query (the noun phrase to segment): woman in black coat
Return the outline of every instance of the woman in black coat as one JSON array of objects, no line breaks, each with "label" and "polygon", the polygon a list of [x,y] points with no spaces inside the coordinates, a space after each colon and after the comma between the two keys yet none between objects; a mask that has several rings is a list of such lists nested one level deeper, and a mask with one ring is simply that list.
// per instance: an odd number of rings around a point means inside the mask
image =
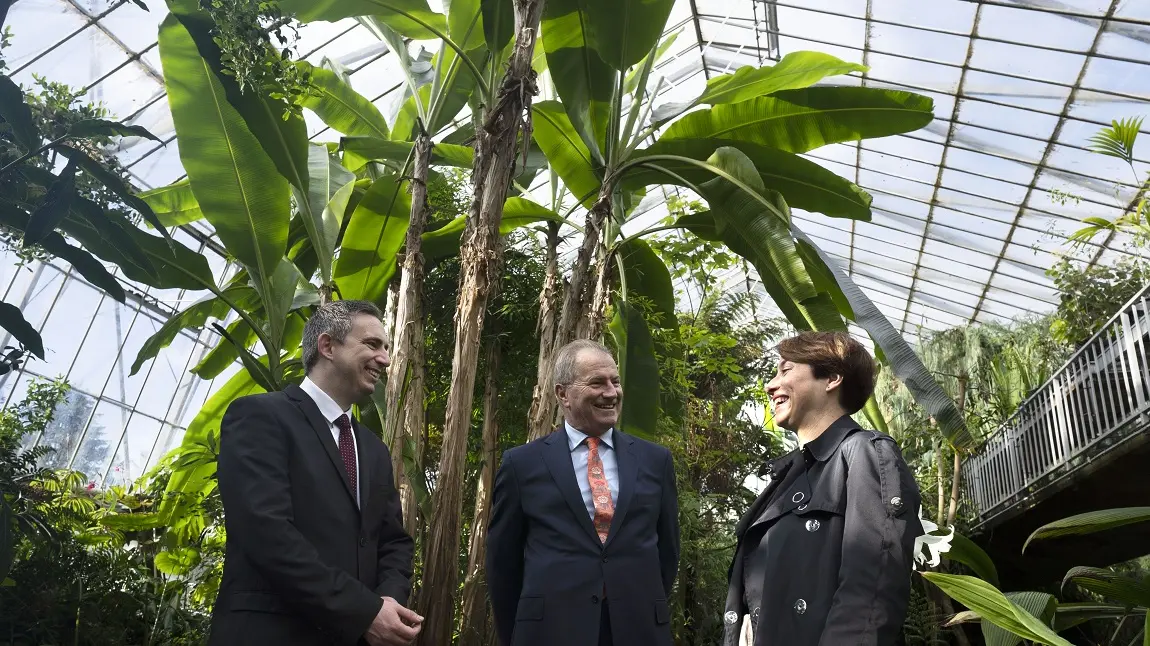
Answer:
[{"label": "woman in black coat", "polygon": [[754,646],[885,646],[898,643],[908,601],[915,538],[923,533],[917,515],[921,500],[917,485],[895,442],[886,434],[860,429],[849,416],[861,410],[874,390],[875,363],[866,350],[846,333],[807,333],[781,342],[778,375],[767,385],[777,425],[797,432],[801,448],[767,464],[768,485],[736,527],[738,546],[730,571],[730,582],[724,617],[725,633],[723,646],[738,646],[745,621],[751,628]]}]

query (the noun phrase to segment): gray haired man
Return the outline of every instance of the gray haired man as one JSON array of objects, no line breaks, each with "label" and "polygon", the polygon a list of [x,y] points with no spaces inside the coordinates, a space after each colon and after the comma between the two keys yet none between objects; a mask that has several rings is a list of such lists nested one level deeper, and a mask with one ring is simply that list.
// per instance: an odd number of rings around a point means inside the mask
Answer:
[{"label": "gray haired man", "polygon": [[678,564],[679,540],[677,497],[672,457],[666,448],[623,434],[617,427],[623,393],[618,369],[608,348],[590,341],[576,341],[560,349],[555,364],[555,392],[563,411],[564,423],[547,437],[507,451],[497,472],[487,548],[486,575],[501,646],[670,646],[672,642],[668,601]]}]

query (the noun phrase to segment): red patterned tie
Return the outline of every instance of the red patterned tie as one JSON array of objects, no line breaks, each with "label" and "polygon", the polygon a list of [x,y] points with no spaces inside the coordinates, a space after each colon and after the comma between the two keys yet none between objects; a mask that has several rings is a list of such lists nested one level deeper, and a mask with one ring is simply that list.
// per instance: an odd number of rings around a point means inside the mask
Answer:
[{"label": "red patterned tie", "polygon": [[339,440],[339,451],[343,461],[353,495],[358,499],[357,478],[355,447],[352,432],[352,427],[348,415],[344,414],[335,420],[336,426],[340,429]]},{"label": "red patterned tie", "polygon": [[595,511],[593,522],[596,531],[601,541],[606,543],[614,512],[614,507],[609,486],[598,449],[602,438],[596,437],[588,437],[587,442],[589,447],[588,466],[588,475]]}]

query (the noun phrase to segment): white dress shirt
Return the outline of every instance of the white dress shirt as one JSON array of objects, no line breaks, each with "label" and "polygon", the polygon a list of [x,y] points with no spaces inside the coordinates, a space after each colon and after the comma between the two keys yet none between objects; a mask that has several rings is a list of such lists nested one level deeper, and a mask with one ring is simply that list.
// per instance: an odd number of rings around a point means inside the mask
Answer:
[{"label": "white dress shirt", "polygon": [[[568,437],[572,461],[580,492],[590,517],[594,520],[595,512],[595,507],[588,475],[588,464],[590,448],[585,440],[590,437],[564,421],[565,430]],[[609,429],[601,436],[598,450],[610,491],[613,505],[617,505],[619,492],[618,483],[618,470],[617,457],[613,448],[613,429]]]},{"label": "white dress shirt", "polygon": [[[334,422],[342,415],[348,415],[350,421],[350,408],[346,410],[341,410],[339,405],[325,392],[306,376],[299,386],[316,404],[321,414],[327,421],[329,430],[332,434],[335,444],[338,450],[340,430]],[[353,425],[352,440],[356,464],[355,468],[357,476],[356,481],[357,485],[355,493],[357,507],[360,503],[360,496],[358,484],[359,461],[358,448]]]}]

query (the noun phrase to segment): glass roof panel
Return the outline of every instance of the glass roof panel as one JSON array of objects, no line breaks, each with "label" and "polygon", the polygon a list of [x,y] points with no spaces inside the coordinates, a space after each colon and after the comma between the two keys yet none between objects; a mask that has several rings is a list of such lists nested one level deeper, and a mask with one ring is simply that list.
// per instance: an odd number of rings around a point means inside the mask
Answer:
[{"label": "glass roof panel", "polygon": [[[1051,309],[1058,300],[1044,271],[1066,247],[1061,237],[1077,229],[1083,216],[1115,217],[1133,194],[1130,186],[1139,179],[1122,161],[1088,152],[1089,138],[1112,120],[1141,115],[1150,96],[1150,3],[1101,0],[935,0],[928,7],[920,0],[676,0],[667,29],[681,32],[672,53],[655,71],[666,80],[657,103],[692,100],[711,76],[806,48],[870,65],[869,74],[828,79],[827,83],[917,91],[933,98],[936,119],[922,130],[905,135],[822,148],[807,157],[867,189],[873,197],[873,222],[852,222],[796,211],[796,220],[848,269],[879,305],[911,336],[919,323],[933,330],[969,319],[994,320]],[[124,0],[42,0],[14,4],[7,19],[16,36],[6,54],[14,79],[28,87],[34,73],[87,90],[87,100],[104,102],[114,117],[145,126],[167,143],[128,139],[115,150],[140,189],[162,186],[184,176],[162,82],[155,30],[167,11],[163,0],[148,0],[149,13]],[[353,86],[390,118],[402,97],[396,57],[354,20],[307,25],[299,30],[298,51],[315,65],[329,59],[349,69]],[[54,302],[62,275],[44,276],[29,296],[28,311],[42,321],[36,302]],[[1124,239],[1098,238],[1090,247],[1103,263],[1119,256]],[[638,219],[647,222],[663,217],[662,192],[652,191]],[[339,136],[308,113],[308,130],[316,141],[337,141]],[[1135,165],[1144,174],[1150,154],[1139,145]],[[132,448],[127,466],[135,469],[146,456]],[[144,315],[134,329],[154,328],[155,322]],[[174,302],[186,296],[174,291],[156,295]],[[430,43],[411,43],[413,55]],[[28,282],[27,272],[15,272],[15,280]]]}]

